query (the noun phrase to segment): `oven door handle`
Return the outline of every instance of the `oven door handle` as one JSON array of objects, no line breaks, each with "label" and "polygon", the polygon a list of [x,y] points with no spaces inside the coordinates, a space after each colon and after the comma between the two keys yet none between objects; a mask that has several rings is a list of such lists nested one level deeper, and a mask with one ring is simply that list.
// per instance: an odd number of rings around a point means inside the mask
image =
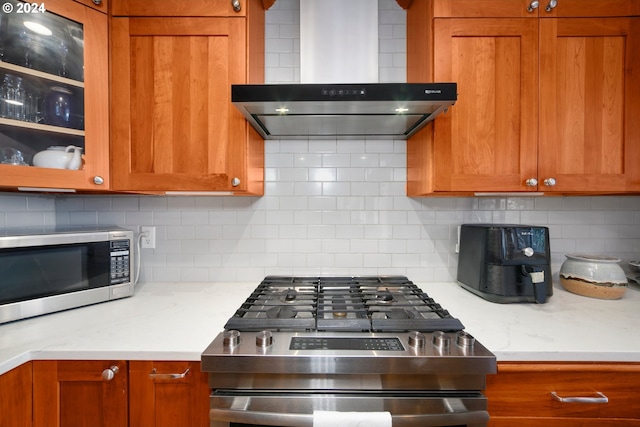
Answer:
[{"label": "oven door handle", "polygon": [[[221,421],[252,425],[262,425],[286,427],[313,427],[313,414],[307,414],[277,413],[254,411],[241,411],[230,409],[210,409],[210,419],[213,421]],[[393,427],[413,427],[418,426],[428,427],[433,426],[444,427],[448,426],[481,425],[485,425],[489,420],[489,415],[487,411],[475,411],[464,413],[436,414],[392,414],[392,423]]]}]

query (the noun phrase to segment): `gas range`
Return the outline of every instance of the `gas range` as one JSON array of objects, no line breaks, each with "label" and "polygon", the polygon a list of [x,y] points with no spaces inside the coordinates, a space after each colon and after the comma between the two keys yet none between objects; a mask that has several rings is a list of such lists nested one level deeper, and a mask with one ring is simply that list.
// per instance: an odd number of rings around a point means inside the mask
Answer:
[{"label": "gas range", "polygon": [[226,323],[225,328],[202,353],[202,370],[209,373],[211,427],[246,425],[312,426],[313,411],[329,409],[343,411],[387,411],[391,413],[394,427],[407,425],[485,427],[487,422],[486,398],[482,395],[486,374],[496,373],[496,357],[464,329],[463,324],[404,276],[329,277],[267,276]]},{"label": "gas range", "polygon": [[464,328],[461,322],[450,314],[424,292],[404,276],[332,277],[309,277],[267,276],[227,323],[224,328],[245,331],[259,331],[265,329],[281,331],[359,331],[380,332],[409,331],[458,331]]}]

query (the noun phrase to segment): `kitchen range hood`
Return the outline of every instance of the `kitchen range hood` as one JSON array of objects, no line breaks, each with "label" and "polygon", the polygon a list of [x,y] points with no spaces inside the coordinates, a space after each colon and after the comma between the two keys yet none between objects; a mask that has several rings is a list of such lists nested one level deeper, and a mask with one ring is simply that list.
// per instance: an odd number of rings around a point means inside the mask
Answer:
[{"label": "kitchen range hood", "polygon": [[456,102],[457,96],[457,83],[393,83],[337,84],[336,83],[295,84],[232,85],[231,92],[232,102],[264,139],[407,139]]},{"label": "kitchen range hood", "polygon": [[380,82],[379,61],[380,45],[378,31],[379,13],[377,0],[300,0],[300,83],[284,82],[269,82],[277,84],[253,85],[231,85],[231,100],[264,139],[407,139],[454,103],[458,97],[456,83],[428,83]]}]

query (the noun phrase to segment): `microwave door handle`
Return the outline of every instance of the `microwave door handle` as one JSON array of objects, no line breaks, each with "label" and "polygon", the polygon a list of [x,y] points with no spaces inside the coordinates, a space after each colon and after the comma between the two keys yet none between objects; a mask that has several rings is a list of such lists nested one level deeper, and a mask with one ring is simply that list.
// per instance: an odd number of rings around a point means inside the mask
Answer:
[{"label": "microwave door handle", "polygon": [[[210,408],[210,420],[214,422],[223,421],[250,425],[255,424],[277,425],[283,427],[313,427],[313,414],[281,413],[225,408]],[[487,411],[472,411],[461,413],[431,414],[392,414],[392,427],[413,427],[417,425],[427,427],[469,425],[483,425],[489,421],[489,415]]]}]

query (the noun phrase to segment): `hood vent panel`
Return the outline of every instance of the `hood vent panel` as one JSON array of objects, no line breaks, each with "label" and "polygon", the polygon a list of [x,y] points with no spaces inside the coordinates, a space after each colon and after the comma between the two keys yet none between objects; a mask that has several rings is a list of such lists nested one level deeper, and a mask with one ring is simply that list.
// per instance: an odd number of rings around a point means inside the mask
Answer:
[{"label": "hood vent panel", "polygon": [[407,139],[458,100],[456,83],[368,83],[364,84],[285,84],[263,85],[232,85],[232,102],[264,139]]}]

